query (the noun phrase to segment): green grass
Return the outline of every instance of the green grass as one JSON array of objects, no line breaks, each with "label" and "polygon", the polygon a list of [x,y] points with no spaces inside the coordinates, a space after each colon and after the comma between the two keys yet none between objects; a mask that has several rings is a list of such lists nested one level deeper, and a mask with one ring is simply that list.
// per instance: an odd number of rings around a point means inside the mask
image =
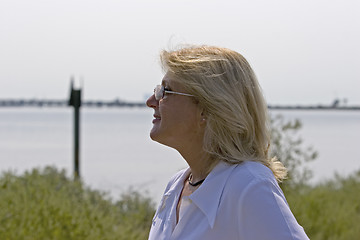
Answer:
[{"label": "green grass", "polygon": [[308,186],[298,186],[293,189],[286,189],[285,193],[290,206],[299,223],[303,226],[311,240],[351,240],[360,239],[360,170],[352,175],[346,178],[335,176],[333,180],[327,181],[312,187]]},{"label": "green grass", "polygon": [[[120,196],[120,200],[112,201],[107,194],[89,189],[80,181],[74,181],[69,178],[64,171],[60,171],[55,168],[48,167],[40,170],[35,169],[20,176],[9,172],[0,174],[0,240],[40,240],[53,239],[69,240],[73,239],[100,240],[115,239],[138,240],[147,239],[147,237],[155,207],[151,199],[135,191],[130,190]],[[360,171],[347,178],[336,177],[332,180],[315,186],[301,185],[288,187],[284,186],[284,191],[290,206],[297,219],[312,240],[347,240],[360,239]]]},{"label": "green grass", "polygon": [[146,239],[154,212],[154,206],[151,200],[133,191],[128,192],[122,195],[119,201],[113,203],[106,194],[86,188],[82,182],[70,180],[63,171],[48,167],[42,170],[35,169],[20,176],[4,172],[0,178],[0,236],[1,240],[42,239],[85,239],[90,240],[109,239]]}]

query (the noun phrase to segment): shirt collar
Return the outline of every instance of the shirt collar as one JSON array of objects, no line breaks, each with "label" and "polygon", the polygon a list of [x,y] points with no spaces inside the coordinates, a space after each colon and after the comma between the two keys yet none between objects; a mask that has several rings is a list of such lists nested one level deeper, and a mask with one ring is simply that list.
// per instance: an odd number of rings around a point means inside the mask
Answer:
[{"label": "shirt collar", "polygon": [[186,169],[181,170],[181,171],[174,180],[170,187],[169,188],[164,194],[166,196],[168,196],[172,194],[177,192],[181,193],[182,187],[183,189],[183,184],[185,180],[185,179],[190,173],[190,169],[189,167]]},{"label": "shirt collar", "polygon": [[[233,170],[237,165],[233,164],[231,165],[221,161],[216,166],[210,173],[200,187],[193,193],[189,197],[192,201],[206,216],[208,220],[210,226],[213,228],[215,221],[216,216],[224,188],[228,178]],[[184,181],[184,179],[187,175],[190,170],[191,169],[187,169],[181,177],[182,181]]]}]

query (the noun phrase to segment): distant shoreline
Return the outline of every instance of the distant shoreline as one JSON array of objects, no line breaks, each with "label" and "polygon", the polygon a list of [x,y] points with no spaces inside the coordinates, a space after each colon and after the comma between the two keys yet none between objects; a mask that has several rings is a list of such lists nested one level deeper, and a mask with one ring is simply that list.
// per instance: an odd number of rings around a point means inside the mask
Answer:
[{"label": "distant shoreline", "polygon": [[323,105],[305,106],[297,105],[293,106],[269,105],[268,104],[268,108],[272,110],[360,110],[360,106],[337,106],[339,107],[327,106]]},{"label": "distant shoreline", "polygon": [[[68,101],[64,100],[52,100],[24,99],[4,99],[0,101],[0,108],[15,107],[68,107]],[[360,110],[360,106],[340,106],[336,104],[328,105],[323,105],[317,104],[319,105],[268,105],[268,108],[272,110]],[[146,107],[145,102],[132,102],[122,101],[118,99],[112,101],[90,100],[83,101],[82,104],[83,107],[98,108],[108,108],[137,107]]]}]

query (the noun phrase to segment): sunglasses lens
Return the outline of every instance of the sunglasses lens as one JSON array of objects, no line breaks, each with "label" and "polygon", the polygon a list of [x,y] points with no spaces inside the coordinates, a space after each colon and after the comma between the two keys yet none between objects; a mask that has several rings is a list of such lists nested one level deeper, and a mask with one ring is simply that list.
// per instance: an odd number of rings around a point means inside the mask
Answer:
[{"label": "sunglasses lens", "polygon": [[164,89],[162,85],[157,85],[154,90],[155,99],[157,100],[161,100],[159,99],[163,98]]}]

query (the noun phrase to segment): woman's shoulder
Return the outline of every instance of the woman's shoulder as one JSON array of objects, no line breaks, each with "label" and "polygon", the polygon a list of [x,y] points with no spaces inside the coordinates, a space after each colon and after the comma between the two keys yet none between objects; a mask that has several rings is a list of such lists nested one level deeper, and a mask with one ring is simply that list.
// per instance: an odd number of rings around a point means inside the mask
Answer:
[{"label": "woman's shoulder", "polygon": [[270,169],[261,163],[252,161],[247,161],[237,165],[231,173],[227,182],[227,186],[234,190],[237,189],[243,191],[250,186],[254,184],[262,182],[263,183],[269,183],[276,186],[278,185],[274,175]]},{"label": "woman's shoulder", "polygon": [[263,164],[259,162],[251,161],[246,161],[238,165],[233,172],[233,176],[251,180],[249,181],[257,179],[261,180],[270,180],[274,179],[275,181],[275,178],[270,168],[267,167]]}]

